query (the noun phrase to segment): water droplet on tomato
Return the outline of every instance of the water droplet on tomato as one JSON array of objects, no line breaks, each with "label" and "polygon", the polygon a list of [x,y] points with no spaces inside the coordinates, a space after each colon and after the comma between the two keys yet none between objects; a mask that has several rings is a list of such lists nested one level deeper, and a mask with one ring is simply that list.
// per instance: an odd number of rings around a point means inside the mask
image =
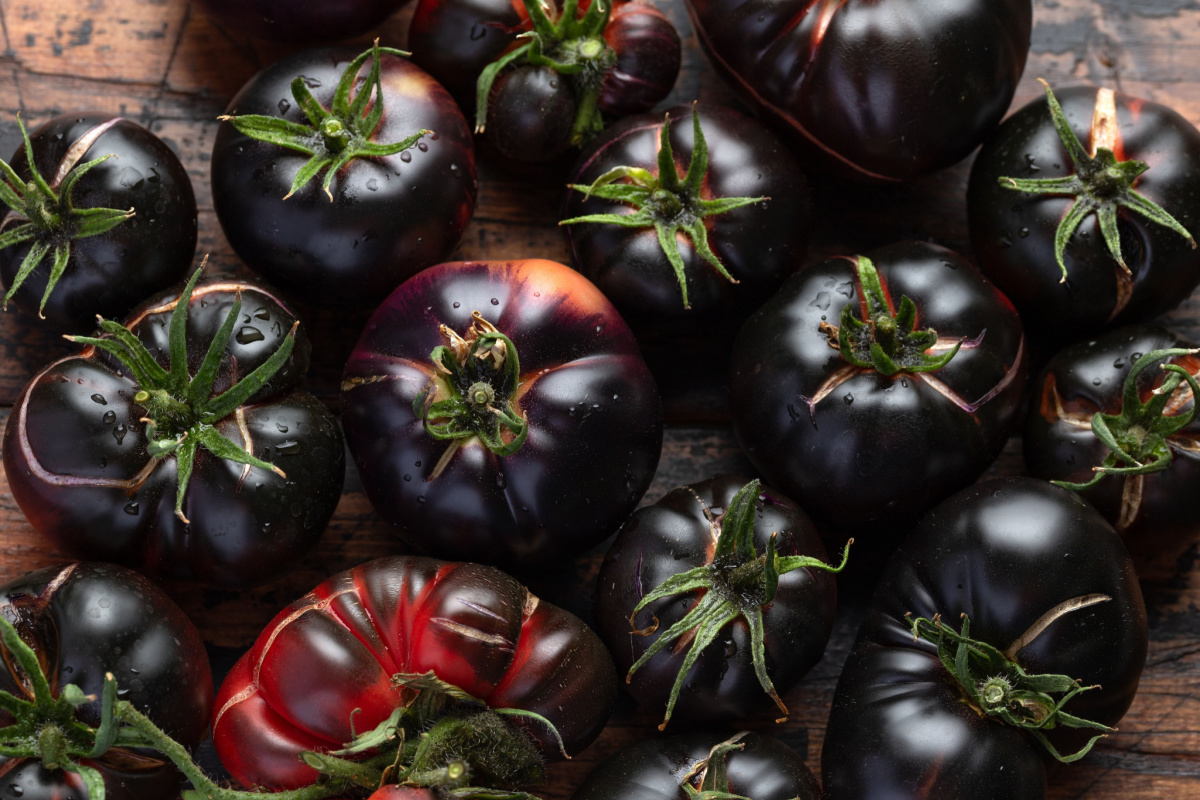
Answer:
[{"label": "water droplet on tomato", "polygon": [[110,410],[103,415],[102,422],[105,424],[111,424],[115,423],[116,419],[116,415],[115,411]]},{"label": "water droplet on tomato", "polygon": [[428,150],[428,144],[423,141],[417,143],[417,147],[420,151],[425,152]]},{"label": "water droplet on tomato", "polygon": [[501,489],[505,489],[507,485],[505,475],[502,473],[497,473],[496,478],[496,483],[497,487]]},{"label": "water droplet on tomato", "polygon": [[245,326],[240,329],[235,337],[236,341],[240,344],[245,345],[264,340],[266,336],[258,329],[251,326]]},{"label": "water droplet on tomato", "polygon": [[124,511],[127,515],[136,516],[139,514],[140,507],[138,502],[134,501],[129,503],[124,506]]},{"label": "water droplet on tomato", "polygon": [[406,482],[411,482],[411,475],[409,474],[404,474],[402,479]]},{"label": "water droplet on tomato", "polygon": [[400,156],[401,161],[408,163],[412,161],[412,156],[410,152],[406,150],[401,153]]},{"label": "water droplet on tomato", "polygon": [[281,433],[287,433],[289,429],[288,426],[284,425],[280,423],[276,423],[277,430]]},{"label": "water droplet on tomato", "polygon": [[478,41],[486,36],[487,32],[487,26],[481,23],[477,22],[472,25],[469,34],[470,41]]},{"label": "water droplet on tomato", "polygon": [[1024,227],[1019,229],[1018,234],[1020,238],[1027,238],[1030,232],[1028,228]]},{"label": "water droplet on tomato", "polygon": [[113,429],[112,433],[119,447],[121,445],[128,431],[127,426],[123,423]]},{"label": "water droplet on tomato", "polygon": [[844,402],[847,406],[851,405],[854,401],[853,395],[851,393],[847,393],[843,398]]},{"label": "water droplet on tomato", "polygon": [[275,446],[275,450],[278,455],[295,455],[299,453],[301,449],[301,445],[299,441],[293,440],[289,440],[278,444]]},{"label": "water droplet on tomato", "polygon": [[107,405],[107,400],[99,393],[91,395],[92,401],[98,404],[103,405]]},{"label": "water droplet on tomato", "polygon": [[452,307],[456,309],[460,307],[462,303],[455,301],[452,305]]},{"label": "water droplet on tomato", "polygon": [[269,310],[265,307],[258,307],[254,312],[254,316],[259,319],[266,320],[270,318],[270,314]]},{"label": "water droplet on tomato", "polygon": [[491,298],[491,301],[490,301],[493,306],[498,306],[500,301],[496,298]]},{"label": "water droplet on tomato", "polygon": [[366,186],[368,190],[373,192],[378,191],[378,181],[373,178],[367,181]]},{"label": "water droplet on tomato", "polygon": [[290,110],[291,104],[286,98],[280,100],[278,104],[278,108],[281,115],[286,113]]},{"label": "water droplet on tomato", "polygon": [[1119,369],[1123,368],[1126,363],[1124,357],[1118,357],[1113,363],[1113,367]]}]

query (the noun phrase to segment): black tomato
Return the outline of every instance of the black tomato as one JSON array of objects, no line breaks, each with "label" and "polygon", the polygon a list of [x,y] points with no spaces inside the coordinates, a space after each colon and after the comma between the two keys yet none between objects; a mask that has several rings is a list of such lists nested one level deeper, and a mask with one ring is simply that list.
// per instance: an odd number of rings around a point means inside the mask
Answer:
[{"label": "black tomato", "polygon": [[204,11],[232,33],[246,33],[259,38],[296,43],[330,42],[361,35],[380,24],[407,2],[406,0],[280,0],[196,0]]},{"label": "black tomato", "polygon": [[731,410],[735,432],[752,463],[770,481],[821,521],[852,529],[872,526],[874,535],[901,527],[953,492],[973,482],[999,453],[1015,422],[1025,380],[1025,343],[1019,318],[1008,300],[963,258],[945,248],[923,243],[900,243],[854,258],[834,258],[794,274],[768,303],[748,320],[735,342],[731,379]]},{"label": "black tomato", "polygon": [[1012,115],[983,147],[974,164],[967,193],[971,242],[981,269],[1013,300],[1035,340],[1061,345],[1092,334],[1107,326],[1145,320],[1173,307],[1187,297],[1200,281],[1200,254],[1191,235],[1200,230],[1200,213],[1194,199],[1200,191],[1200,132],[1171,108],[1102,88],[1078,87],[1063,90],[1056,99],[1047,85],[1045,97],[1029,103]]},{"label": "black tomato", "polygon": [[876,594],[838,684],[823,747],[822,770],[828,800],[917,796],[931,800],[1039,800],[1045,796],[1047,750],[1068,760],[1078,756],[1122,717],[1134,699],[1147,651],[1146,615],[1136,575],[1121,539],[1094,508],[1069,491],[1029,477],[988,481],[963,491],[936,507],[895,555]]},{"label": "black tomato", "polygon": [[720,476],[672,491],[655,504],[638,510],[625,524],[604,561],[597,582],[596,611],[599,630],[633,694],[642,704],[667,707],[664,727],[675,709],[686,719],[729,721],[743,718],[774,701],[785,716],[788,712],[780,697],[821,659],[832,628],[836,601],[836,588],[819,534],[803,510],[777,492],[736,476]]},{"label": "black tomato", "polygon": [[[18,651],[6,639],[0,688],[21,701],[33,701],[40,689],[63,702],[71,684],[84,696],[70,719],[49,724],[71,739],[73,723],[98,729],[105,717],[102,700],[107,672],[122,686],[119,697],[145,714],[184,747],[197,746],[205,737],[213,700],[213,682],[200,633],[168,596],[148,579],[127,569],[106,564],[78,563],[36,571],[0,587],[0,614],[32,652],[37,669],[26,670]],[[83,800],[89,796],[81,770],[93,770],[103,784],[108,800],[172,800],[179,797],[183,778],[170,763],[145,749],[116,746],[96,758],[69,753],[63,759],[73,770],[47,767],[54,741],[35,711],[31,715],[0,712],[0,725],[10,726],[23,720],[36,722],[43,756],[0,757],[0,793],[23,800]],[[18,745],[18,736],[5,736],[6,748]]]},{"label": "black tomato", "polygon": [[[219,129],[213,153],[212,176],[215,211],[232,246],[246,264],[282,288],[315,305],[372,306],[410,275],[445,258],[456,246],[473,213],[476,199],[476,175],[471,132],[450,96],[425,72],[395,52],[377,49],[359,55],[344,49],[316,49],[295,54],[262,71],[248,82],[229,105],[230,122]],[[365,82],[355,83],[360,71],[367,73]]]},{"label": "black tomato", "polygon": [[[538,0],[524,0],[520,23],[487,42],[464,48],[451,45],[455,53],[464,52],[478,78],[475,90],[476,132],[487,130],[499,153],[512,160],[527,163],[551,160],[571,146],[580,146],[604,130],[604,118],[648,110],[669,94],[678,76],[681,60],[681,39],[671,22],[653,6],[639,2],[594,3],[566,0],[559,6],[544,7]],[[501,21],[481,19],[468,27],[468,20],[481,15],[482,9],[459,9],[462,0],[451,0],[456,6],[454,13],[431,12],[425,17],[432,25],[423,35],[430,46],[440,40],[461,41],[482,28],[502,25]],[[489,63],[476,65],[476,58],[493,49],[503,37],[509,37],[508,46]],[[543,119],[553,85],[555,122],[548,127]],[[461,64],[447,69],[452,80],[461,80],[468,70]],[[524,75],[501,90],[499,84],[512,72]],[[501,19],[509,19],[513,9],[495,9]],[[553,142],[544,141],[550,132],[561,133]]]},{"label": "black tomato", "polygon": [[[277,790],[309,785],[318,778],[322,763],[298,757],[304,751],[327,753],[388,722],[424,743],[417,753],[404,747],[401,768],[413,768],[412,782],[420,787],[422,775],[434,777],[453,760],[466,760],[472,785],[503,789],[515,783],[487,773],[495,768],[525,771],[527,764],[496,765],[495,758],[506,755],[504,741],[492,742],[489,731],[500,731],[512,746],[525,741],[539,773],[542,759],[578,753],[600,734],[617,694],[613,664],[600,640],[580,619],[534,596],[516,580],[491,567],[412,557],[393,557],[374,561],[332,577],[282,611],[229,673],[218,694],[212,728],[217,752],[232,775],[246,785],[261,785]],[[467,707],[415,702],[412,689],[437,696],[454,691]],[[411,731],[410,721],[427,723]]]},{"label": "black tomato", "polygon": [[777,739],[750,732],[742,732],[724,741],[711,733],[698,733],[647,740],[618,751],[598,766],[572,796],[572,800],[686,800],[708,790],[714,798],[734,796],[758,800],[819,800],[821,793],[816,780],[800,755]]},{"label": "black tomato", "polygon": [[92,330],[96,315],[122,316],[148,296],[179,282],[192,262],[197,242],[197,207],[189,176],[172,149],[151,132],[129,120],[112,115],[89,113],[61,115],[38,127],[15,156],[0,186],[0,199],[11,208],[0,225],[0,274],[7,291],[6,298],[28,313],[42,315],[61,328],[75,332]]},{"label": "black tomato", "polygon": [[1194,501],[1200,491],[1200,423],[1195,421],[1196,409],[1188,378],[1200,371],[1200,362],[1189,342],[1160,327],[1143,325],[1119,329],[1064,349],[1051,360],[1040,376],[1022,441],[1030,474],[1075,488],[1115,526],[1138,561],[1171,561],[1200,534],[1200,509]]},{"label": "black tomato", "polygon": [[288,569],[316,543],[339,501],[344,473],[343,439],[333,415],[301,386],[309,363],[309,344],[293,313],[268,290],[240,282],[212,282],[194,288],[198,270],[183,292],[164,293],[134,312],[124,326],[105,320],[103,339],[74,338],[88,346],[82,353],[59,360],[40,371],[18,399],[5,432],[3,462],[16,501],[36,529],[69,553],[131,565],[159,577],[238,587],[266,582]]},{"label": "black tomato", "polygon": [[688,0],[688,8],[700,43],[717,71],[779,131],[827,168],[855,179],[871,181],[905,181],[957,162],[984,140],[1005,115],[1023,70],[1030,44],[1032,9],[1031,0],[945,0],[933,8],[921,0]]},{"label": "black tomato", "polygon": [[574,556],[615,532],[649,487],[662,447],[662,410],[657,390],[627,326],[598,289],[572,269],[548,260],[449,263],[424,271],[398,288],[373,315],[345,369],[342,398],[343,424],[367,494],[378,513],[409,543],[439,556],[525,566]]},{"label": "black tomato", "polygon": [[[781,140],[750,118],[718,106],[673,107],[664,117],[654,113],[628,118],[609,128],[590,146],[572,172],[564,223],[575,266],[610,298],[647,349],[666,347],[676,359],[686,351],[678,345],[729,341],[743,321],[802,263],[808,242],[810,206],[804,174]],[[633,177],[626,168],[640,171]]]}]

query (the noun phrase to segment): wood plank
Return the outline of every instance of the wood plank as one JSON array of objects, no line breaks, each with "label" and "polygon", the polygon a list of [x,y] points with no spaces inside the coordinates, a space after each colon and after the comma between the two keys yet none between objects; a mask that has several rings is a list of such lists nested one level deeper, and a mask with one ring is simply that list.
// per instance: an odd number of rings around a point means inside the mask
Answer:
[{"label": "wood plank", "polygon": [[[127,115],[157,132],[179,153],[195,184],[201,209],[200,250],[213,253],[213,270],[226,275],[245,270],[224,240],[212,210],[208,163],[218,115],[245,79],[292,48],[250,40],[237,31],[222,30],[184,0],[0,0],[4,52],[0,57],[0,155],[12,153],[19,142],[13,116],[19,110],[31,125],[68,110],[97,108]],[[1158,580],[1144,585],[1151,614],[1151,650],[1141,692],[1120,730],[1082,763],[1055,773],[1050,796],[1056,800],[1200,796],[1200,557],[1194,547]],[[1036,0],[1033,50],[1016,104],[1039,96],[1038,76],[1060,87],[1086,81],[1100,82],[1174,106],[1192,120],[1200,120],[1200,6],[1188,0]],[[824,181],[814,185],[816,225],[809,261],[835,253],[861,251],[902,238],[931,239],[969,254],[964,203],[969,162],[904,187],[855,187]],[[399,545],[368,505],[352,470],[334,521],[316,550],[294,573],[267,587],[243,593],[179,586],[167,587],[197,622],[221,664],[247,645],[276,611],[328,575],[370,558],[399,551]],[[455,257],[467,258],[568,257],[557,221],[562,187],[533,183],[483,162],[479,209]],[[844,603],[825,659],[786,699],[794,714],[785,726],[774,726],[769,714],[746,721],[748,727],[781,735],[817,768],[830,699],[868,593],[843,581]],[[647,502],[677,485],[722,471],[749,469],[721,415],[719,393],[686,400],[672,410],[676,418],[716,422],[711,427],[673,427],[668,432],[662,463]],[[67,347],[34,319],[14,312],[0,315],[0,407],[11,404],[31,374]],[[564,800],[595,763],[626,744],[655,734],[656,715],[624,698],[597,744],[572,762],[552,766],[544,800]],[[15,506],[5,478],[0,477],[0,581],[64,559],[37,536]],[[307,312],[319,345],[311,383],[334,406],[342,362],[363,321]],[[701,56],[680,0],[655,0],[679,26],[685,37],[684,73],[670,101],[736,102]],[[602,547],[548,582],[544,576],[522,576],[543,596],[587,615],[592,584]],[[1200,336],[1200,297],[1194,297],[1166,319],[1189,336]],[[992,473],[1013,475],[1022,471],[1019,443],[1012,441]],[[380,29],[385,43],[402,44],[411,8]]]}]

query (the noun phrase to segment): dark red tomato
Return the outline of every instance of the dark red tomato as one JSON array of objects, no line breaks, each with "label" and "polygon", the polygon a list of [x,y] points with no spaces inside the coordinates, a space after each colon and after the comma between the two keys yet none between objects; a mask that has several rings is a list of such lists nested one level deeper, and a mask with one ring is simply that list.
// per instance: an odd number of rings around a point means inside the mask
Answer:
[{"label": "dark red tomato", "polygon": [[[745,324],[735,344],[731,378],[731,410],[735,432],[752,463],[770,481],[817,518],[837,526],[895,532],[953,492],[973,482],[999,453],[1015,423],[1025,381],[1025,344],[1019,317],[1007,299],[966,261],[950,250],[926,243],[899,243],[856,258],[834,258],[797,273]],[[864,262],[878,273],[877,289],[863,269]]]},{"label": "dark red tomato", "polygon": [[[334,750],[385,721],[404,700],[404,690],[393,683],[393,674],[434,672],[437,677],[480,699],[490,708],[512,708],[538,713],[556,727],[568,753],[578,753],[599,735],[617,693],[613,665],[599,638],[576,617],[533,596],[515,580],[493,568],[410,557],[380,559],[331,578],[280,613],[233,669],[219,691],[213,723],[214,744],[223,763],[241,783],[277,789],[304,786],[314,781],[318,774],[298,758],[301,750]],[[535,741],[545,757],[554,758],[560,747],[545,726],[521,717],[508,717]]]},{"label": "dark red tomato", "polygon": [[[1073,679],[1090,688],[1075,694],[1063,711],[1105,725],[1115,725],[1133,701],[1147,653],[1146,615],[1135,572],[1121,539],[1095,510],[1072,492],[1029,477],[989,481],[962,491],[933,510],[895,556],[875,596],[836,689],[821,761],[828,800],[916,796],[930,800],[1040,800],[1046,793],[1046,751],[1039,734],[1067,758],[1101,730],[1074,729],[1063,715],[1048,713],[1048,706],[1074,689],[1013,694],[1030,685],[1022,674]],[[954,675],[956,646],[949,646],[949,665],[926,634],[939,613],[943,631],[969,626],[969,637],[1000,662],[982,670],[976,657],[967,657],[969,686]],[[922,619],[922,636],[914,641],[913,620]],[[1001,722],[1004,714],[1017,718],[1021,726]],[[1039,731],[1035,719],[1057,723]],[[948,632],[941,641],[956,645]]]},{"label": "dark red tomato", "polygon": [[627,326],[604,296],[579,273],[553,261],[445,263],[415,276],[393,293],[372,317],[345,369],[342,398],[343,424],[367,494],[376,510],[407,542],[434,555],[525,566],[557,562],[586,550],[617,530],[648,488],[662,448],[662,410],[657,390]]},{"label": "dark red tomato", "polygon": [[[779,699],[821,659],[831,631],[836,604],[836,586],[831,574],[812,567],[799,567],[778,575],[773,597],[766,597],[765,569],[755,570],[747,564],[760,560],[773,536],[777,564],[799,555],[822,563],[826,555],[818,532],[803,510],[775,491],[749,484],[753,497],[740,498],[747,506],[738,513],[738,495],[749,479],[724,475],[674,490],[653,505],[641,508],[627,521],[605,559],[597,581],[596,610],[598,628],[635,698],[656,709],[665,706],[687,720],[728,721],[741,719],[775,701],[786,716],[787,710]],[[684,572],[693,576],[689,586],[637,609],[655,589]],[[740,534],[752,545],[742,552],[720,553],[719,540]],[[673,646],[667,632],[691,613],[696,624]],[[769,677],[765,687],[755,672],[760,662]],[[657,643],[661,650],[643,662],[648,650]],[[747,596],[746,604],[719,599]],[[766,657],[755,654],[760,645]]]},{"label": "dark red tomato", "polygon": [[[203,283],[192,292],[178,346],[186,355],[177,386],[154,372],[171,369],[171,327],[181,294],[176,290],[150,300],[121,326],[106,322],[106,334],[79,354],[58,360],[41,371],[18,398],[5,433],[3,462],[16,501],[36,529],[68,553],[131,565],[158,577],[236,587],[265,583],[288,569],[315,544],[336,507],[344,478],[343,440],[333,415],[302,386],[309,360],[309,343],[294,314],[269,290],[239,281]],[[104,348],[120,348],[118,342],[140,342],[145,348],[132,369]],[[204,359],[211,346],[216,372],[205,379]],[[193,471],[180,490],[180,460]],[[231,329],[222,327],[232,313]]]},{"label": "dark red tomato", "polygon": [[[694,123],[692,106],[678,106],[663,115],[647,114],[623,120],[605,131],[586,151],[567,182],[577,187],[590,186],[616,168],[627,167],[648,171],[651,180],[638,183],[631,179],[606,184],[611,194],[627,193],[632,186],[644,191],[636,203],[607,198],[601,185],[590,197],[580,188],[569,192],[563,214],[571,219],[610,214],[629,222],[632,214],[646,220],[639,228],[595,221],[564,226],[575,266],[611,299],[646,349],[666,348],[678,359],[684,343],[697,347],[731,340],[739,325],[802,263],[808,242],[810,206],[806,181],[799,166],[778,138],[753,120],[723,107],[698,103]],[[660,155],[665,152],[679,180],[666,187],[660,175]],[[677,252],[668,254],[660,242],[658,227],[664,227]],[[762,201],[724,210],[736,197]],[[699,253],[705,239],[720,268]],[[696,149],[695,122],[699,122],[703,147]],[[660,146],[664,128],[668,129],[667,149]],[[664,202],[664,192],[669,192],[675,202]],[[723,268],[738,284],[721,274]]]},{"label": "dark red tomato", "polygon": [[819,800],[821,793],[817,782],[801,756],[777,739],[750,732],[743,732],[722,743],[721,737],[707,732],[647,740],[618,751],[596,768],[573,795],[573,800],[687,800],[697,790],[722,791],[753,800]]},{"label": "dark red tomato", "polygon": [[[151,581],[129,570],[107,564],[79,563],[40,570],[0,586],[0,616],[15,626],[22,640],[35,651],[56,699],[68,683],[99,698],[108,672],[113,674],[120,688],[120,699],[128,701],[185,747],[194,747],[205,738],[213,700],[213,683],[201,635],[174,602]],[[97,759],[81,759],[79,764],[96,769],[103,778],[108,800],[172,800],[179,797],[184,778],[155,752],[115,747]],[[39,760],[0,757],[0,794],[23,800],[86,800],[89,794],[77,774],[46,768]],[[22,700],[33,700],[31,682],[7,650],[0,673],[0,689]],[[95,699],[76,708],[75,719],[93,728],[101,723],[101,702]],[[12,725],[12,716],[0,711],[0,724]]]},{"label": "dark red tomato", "polygon": [[[1190,235],[1200,231],[1200,211],[1193,200],[1200,191],[1200,132],[1174,110],[1152,102],[1090,86],[1065,89],[1058,96],[1067,137],[1057,130],[1049,96],[1031,102],[1007,119],[976,157],[968,190],[968,209],[972,244],[981,268],[1015,303],[1036,340],[1058,345],[1090,335],[1107,326],[1145,320],[1171,308],[1187,297],[1200,281],[1200,253]],[[1176,229],[1146,206],[1147,200],[1183,229]],[[1060,230],[1069,236],[1064,250],[1055,246]],[[1036,182],[1046,179],[1060,179],[1049,187]],[[1064,186],[1062,182],[1074,176],[1076,185]]]},{"label": "dark red tomato", "polygon": [[845,176],[868,181],[906,181],[959,161],[987,137],[1004,116],[1023,71],[1030,43],[1032,8],[1028,0],[840,0],[689,0],[688,7],[700,43],[718,72],[773,125],[825,167]]},{"label": "dark red tomato", "polygon": [[236,34],[245,34],[266,39],[295,43],[331,42],[360,35],[374,28],[405,4],[405,0],[275,0],[196,0],[204,11],[223,27]]},{"label": "dark red tomato", "polygon": [[[28,185],[34,177],[24,148],[14,154],[12,166],[21,183],[10,182],[10,188],[45,212],[43,219],[57,218],[57,222],[40,223],[38,213],[23,205],[8,212],[0,226],[6,238],[25,228],[34,237],[0,250],[0,277],[17,307],[31,314],[40,314],[62,329],[83,333],[94,328],[96,315],[122,316],[148,296],[181,281],[195,254],[197,235],[197,206],[189,176],[172,149],[148,130],[127,119],[97,112],[57,116],[36,129],[30,138],[34,168],[58,202]],[[76,216],[62,207],[67,204],[76,211],[94,214],[101,208],[112,212],[105,223]],[[22,276],[22,265],[34,268]],[[60,277],[52,277],[61,263]]]},{"label": "dark red tomato", "polygon": [[[403,58],[384,51],[379,57],[381,90],[369,108],[341,108],[375,89],[368,79],[350,99],[354,75],[346,83],[344,72],[369,73],[372,61],[349,49],[307,50],[279,61],[252,78],[232,101],[227,112],[240,120],[280,118],[300,126],[314,121],[302,108],[297,95],[308,98],[331,116],[320,127],[331,126],[339,135],[330,139],[313,132],[311,152],[301,152],[241,134],[232,122],[220,127],[214,148],[212,170],[214,205],[226,237],[245,263],[280,287],[315,305],[372,306],[409,276],[445,258],[456,247],[472,215],[476,198],[476,175],[471,131],[449,95],[427,73]],[[374,148],[406,142],[424,130],[432,131],[401,152],[376,157]],[[381,106],[384,110],[376,126],[370,126],[370,116]],[[292,82],[300,75],[305,79],[293,89]],[[345,162],[344,157],[353,152],[363,153]]]},{"label": "dark red tomato", "polygon": [[411,787],[403,787],[395,785],[390,785],[379,789],[370,796],[369,800],[438,800],[435,790]]},{"label": "dark red tomato", "polygon": [[[408,47],[413,53],[413,60],[440,81],[471,116],[476,112],[477,82],[484,69],[520,41],[517,36],[533,29],[523,0],[420,0],[409,30]],[[648,3],[616,0],[602,37],[613,53],[612,62],[601,64],[606,73],[597,97],[601,111],[619,117],[648,110],[667,96],[675,83],[681,63],[681,43],[677,31],[663,13]],[[578,3],[581,13],[591,6],[587,0]],[[573,102],[567,128],[575,121]],[[553,4],[560,11],[561,1]]]},{"label": "dark red tomato", "polygon": [[[1083,485],[1098,480],[1080,493],[1121,533],[1135,558],[1172,562],[1200,533],[1200,511],[1194,499],[1200,494],[1200,422],[1196,422],[1192,394],[1179,375],[1162,368],[1171,364],[1193,375],[1200,371],[1200,359],[1180,351],[1138,363],[1145,356],[1157,351],[1195,348],[1191,343],[1158,326],[1128,326],[1068,347],[1053,358],[1042,373],[1023,436],[1026,463],[1032,476]],[[1137,474],[1134,462],[1116,456],[1094,431],[1096,414],[1106,415],[1102,423],[1129,458],[1147,467],[1144,474]],[[1133,469],[1133,474],[1096,474],[1096,467]]]}]

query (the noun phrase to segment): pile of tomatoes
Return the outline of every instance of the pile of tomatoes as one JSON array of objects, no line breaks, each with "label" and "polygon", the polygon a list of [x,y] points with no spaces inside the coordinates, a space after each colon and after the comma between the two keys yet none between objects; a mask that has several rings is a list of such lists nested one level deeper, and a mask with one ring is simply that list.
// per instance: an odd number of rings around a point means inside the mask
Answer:
[{"label": "pile of tomatoes", "polygon": [[[377,40],[367,48],[327,44],[371,32],[404,1],[196,0],[218,27],[298,45],[232,96],[212,144],[211,179],[215,217],[246,271],[226,280],[195,267],[198,209],[188,172],[159,137],[122,116],[67,112],[27,132],[11,162],[0,162],[0,279],[29,324],[51,326],[81,348],[39,370],[14,405],[3,439],[3,466],[15,500],[38,533],[79,562],[27,574],[0,588],[0,797],[90,800],[324,800],[534,800],[549,762],[579,754],[599,737],[622,690],[658,717],[663,732],[614,754],[576,789],[576,800],[971,800],[1045,797],[1048,765],[1085,758],[1133,704],[1149,645],[1139,573],[1200,540],[1200,348],[1150,320],[1187,298],[1200,281],[1200,132],[1170,108],[1101,87],[1054,88],[1004,119],[1025,66],[1033,22],[1030,0],[815,2],[811,0],[685,0],[700,46],[750,112],[699,102],[660,109],[681,71],[681,36],[663,10],[640,0],[418,0],[404,52]],[[216,688],[199,632],[156,580],[238,591],[275,582],[314,549],[342,498],[348,451],[374,510],[395,532],[402,552],[333,575],[281,610]],[[809,183],[903,184],[959,162],[978,148],[965,198],[975,260],[922,240],[804,262],[813,232]],[[480,198],[476,157],[488,169],[562,185],[561,223],[572,265],[535,258],[451,262]],[[716,475],[644,503],[663,450],[665,393],[683,373],[726,386],[729,421],[755,475]],[[823,658],[838,609],[838,587],[874,592],[835,691],[819,781],[787,743],[738,728],[757,712],[791,713],[784,697]],[[343,367],[337,415],[305,386],[317,342],[305,324],[320,309],[347,324],[371,314]],[[538,597],[511,575],[564,570],[603,547],[587,621]],[[1028,476],[978,481],[1021,426]],[[214,780],[192,757],[210,733],[225,774]]]}]

